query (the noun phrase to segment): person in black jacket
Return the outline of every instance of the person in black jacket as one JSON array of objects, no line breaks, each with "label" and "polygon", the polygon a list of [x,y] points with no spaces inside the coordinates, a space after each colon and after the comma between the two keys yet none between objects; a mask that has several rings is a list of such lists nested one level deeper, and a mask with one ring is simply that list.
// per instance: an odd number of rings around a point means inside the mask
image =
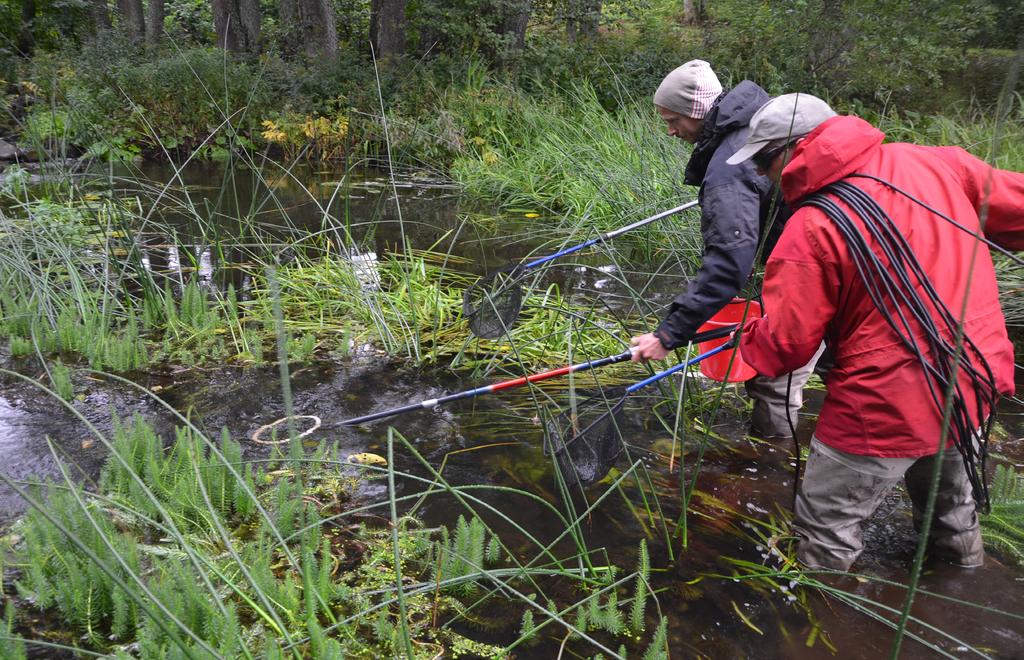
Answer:
[{"label": "person in black jacket", "polygon": [[[735,297],[751,277],[760,240],[766,240],[761,259],[766,259],[789,213],[769,178],[759,174],[751,161],[735,166],[725,161],[746,142],[751,116],[769,100],[768,94],[756,84],[746,80],[726,92],[708,63],[702,60],[691,60],[669,73],[654,94],[655,108],[668,126],[668,134],[695,145],[685,171],[684,183],[700,186],[701,225],[704,247],[701,266],[685,292],[675,298],[668,313],[655,331],[632,338],[635,361],[664,358],[671,350],[686,345],[699,327]],[[751,432],[764,438],[790,437],[786,406],[788,390],[789,416],[794,423],[802,401],[802,388],[813,369],[815,359],[806,367],[793,373],[791,386],[785,376],[780,379],[755,378],[745,384],[755,403]]]}]

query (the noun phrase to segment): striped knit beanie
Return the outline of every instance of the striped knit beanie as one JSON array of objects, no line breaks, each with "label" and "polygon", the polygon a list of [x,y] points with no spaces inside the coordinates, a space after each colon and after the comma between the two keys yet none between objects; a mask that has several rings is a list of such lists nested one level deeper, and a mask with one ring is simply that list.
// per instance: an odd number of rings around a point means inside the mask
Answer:
[{"label": "striped knit beanie", "polygon": [[687,117],[698,119],[704,118],[715,100],[724,89],[707,61],[699,60],[691,60],[672,71],[662,81],[654,95],[654,104]]}]

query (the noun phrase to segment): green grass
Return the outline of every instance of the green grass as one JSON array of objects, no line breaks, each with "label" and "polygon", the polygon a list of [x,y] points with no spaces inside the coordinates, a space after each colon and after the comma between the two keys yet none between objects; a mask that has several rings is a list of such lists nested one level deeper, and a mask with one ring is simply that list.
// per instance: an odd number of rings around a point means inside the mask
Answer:
[{"label": "green grass", "polygon": [[[469,110],[452,101],[458,112],[487,115],[486,129],[468,155],[456,160],[452,173],[470,196],[496,200],[509,207],[535,208],[565,218],[565,223],[609,230],[622,223],[623,218],[637,219],[677,205],[695,196],[696,190],[681,182],[689,147],[667,136],[649,101],[624,98],[615,113],[603,109],[592,89],[582,84],[575,89],[540,100],[528,97],[511,87],[483,86],[477,93]],[[699,250],[694,242],[699,234],[692,225],[685,247]]]}]

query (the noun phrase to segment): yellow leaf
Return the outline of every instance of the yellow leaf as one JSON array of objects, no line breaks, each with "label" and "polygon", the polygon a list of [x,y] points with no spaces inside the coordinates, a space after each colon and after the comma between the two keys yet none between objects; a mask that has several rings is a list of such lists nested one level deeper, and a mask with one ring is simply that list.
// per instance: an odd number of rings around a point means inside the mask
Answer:
[{"label": "yellow leaf", "polygon": [[365,465],[382,466],[387,466],[387,460],[376,454],[365,452],[349,455],[346,459],[348,463]]}]

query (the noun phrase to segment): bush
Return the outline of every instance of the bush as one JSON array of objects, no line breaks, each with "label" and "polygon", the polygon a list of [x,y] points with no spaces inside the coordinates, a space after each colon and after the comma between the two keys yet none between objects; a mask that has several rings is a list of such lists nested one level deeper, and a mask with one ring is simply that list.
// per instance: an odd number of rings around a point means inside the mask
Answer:
[{"label": "bush", "polygon": [[981,0],[959,3],[930,0],[912,3],[894,3],[881,0],[861,0],[839,3],[826,0],[786,0],[752,3],[741,0],[723,0],[709,5],[712,22],[708,35],[708,59],[719,70],[727,69],[735,76],[752,78],[772,93],[802,90],[827,98],[838,97],[876,106],[890,102],[911,103],[922,109],[935,100],[935,88],[941,87],[943,76],[963,69],[963,48],[991,17],[991,6]]},{"label": "bush", "polygon": [[217,49],[195,48],[172,54],[158,53],[144,58],[115,38],[92,42],[79,53],[40,57],[33,63],[34,78],[42,88],[41,98],[30,113],[26,128],[31,139],[59,138],[84,149],[94,156],[132,156],[138,154],[161,157],[165,148],[172,153],[189,153],[203,145],[201,156],[222,154],[233,138],[253,136],[264,115],[279,103],[282,76],[281,67],[272,60],[254,62],[232,57]]},{"label": "bush", "polygon": [[699,40],[677,26],[660,24],[656,26],[643,26],[638,30],[603,35],[586,43],[571,44],[549,34],[536,33],[527,40],[526,48],[514,70],[515,83],[530,94],[548,93],[552,88],[566,90],[586,79],[593,88],[605,109],[612,109],[621,105],[624,97],[637,96],[649,99],[665,75],[685,61],[702,56]]}]

